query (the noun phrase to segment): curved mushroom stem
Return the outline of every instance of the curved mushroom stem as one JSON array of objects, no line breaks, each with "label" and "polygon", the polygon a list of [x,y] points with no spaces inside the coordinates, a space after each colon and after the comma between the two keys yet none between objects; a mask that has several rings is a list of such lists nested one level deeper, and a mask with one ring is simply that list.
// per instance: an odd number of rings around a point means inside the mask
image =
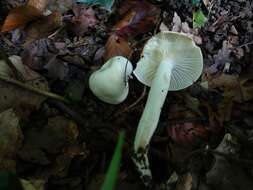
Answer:
[{"label": "curved mushroom stem", "polygon": [[[141,174],[144,184],[148,185],[148,184],[152,178],[151,172],[149,168],[149,163],[147,155],[148,145],[156,129],[160,116],[161,111],[167,95],[169,89],[171,73],[174,65],[173,61],[170,59],[164,59],[160,64],[156,71],[155,76],[152,82],[151,87],[145,107],[143,113],[139,122],[135,138],[134,145],[134,152],[133,160]],[[149,178],[149,182],[147,181]]]}]

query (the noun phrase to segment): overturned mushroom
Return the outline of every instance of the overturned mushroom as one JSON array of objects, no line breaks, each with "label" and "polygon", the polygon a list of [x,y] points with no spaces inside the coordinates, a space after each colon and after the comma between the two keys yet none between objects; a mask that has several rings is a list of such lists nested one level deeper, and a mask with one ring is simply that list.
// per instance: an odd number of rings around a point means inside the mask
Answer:
[{"label": "overturned mushroom", "polygon": [[152,177],[147,156],[148,146],[149,143],[157,126],[162,108],[166,98],[168,91],[174,91],[183,89],[193,84],[198,79],[202,72],[203,66],[203,60],[200,48],[196,46],[193,40],[189,37],[183,34],[174,32],[160,32],[149,40],[146,44],[143,50],[143,56],[137,64],[137,68],[133,71],[138,80],[144,84],[151,87],[145,107],[138,126],[134,143],[134,149],[135,153],[133,159],[138,169],[145,184],[148,185]]},{"label": "overturned mushroom", "polygon": [[128,94],[129,90],[128,84],[128,80],[131,74],[133,69],[132,65],[130,61],[124,57],[120,56],[116,56],[108,60],[100,69],[96,71],[90,76],[89,81],[89,86],[92,92],[101,100],[107,103],[114,104],[118,104],[124,101],[126,98]]}]

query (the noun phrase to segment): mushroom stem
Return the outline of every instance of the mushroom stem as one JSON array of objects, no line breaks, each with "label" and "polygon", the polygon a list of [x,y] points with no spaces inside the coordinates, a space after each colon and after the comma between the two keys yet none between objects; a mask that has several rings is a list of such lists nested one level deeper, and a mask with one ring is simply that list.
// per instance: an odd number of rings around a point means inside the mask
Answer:
[{"label": "mushroom stem", "polygon": [[147,155],[147,148],[150,141],[156,129],[160,116],[161,110],[165,101],[169,89],[171,73],[174,66],[173,60],[167,58],[162,60],[155,74],[155,76],[152,82],[148,97],[143,113],[139,122],[136,134],[134,143],[134,147],[135,155],[133,159],[135,163],[140,171],[143,177],[147,178],[147,174],[151,179],[151,173],[149,169],[149,165]]}]

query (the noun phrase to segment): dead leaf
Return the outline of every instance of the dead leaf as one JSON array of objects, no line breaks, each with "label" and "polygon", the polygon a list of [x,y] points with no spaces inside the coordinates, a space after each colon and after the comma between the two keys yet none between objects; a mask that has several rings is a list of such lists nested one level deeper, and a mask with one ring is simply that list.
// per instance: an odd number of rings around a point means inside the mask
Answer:
[{"label": "dead leaf", "polygon": [[56,47],[55,46],[53,41],[47,38],[45,39],[40,39],[28,44],[25,48],[22,56],[23,58],[23,63],[33,70],[43,70],[45,65],[51,61],[58,53],[58,51]]},{"label": "dead leaf", "polygon": [[[0,99],[0,112],[10,108],[12,108],[26,105],[27,107],[28,108],[37,109],[39,106],[46,98],[26,90],[12,84],[10,84],[2,80],[0,80],[0,92],[1,90]],[[20,57],[16,56],[13,56],[9,58],[13,63],[13,64],[22,75],[25,80],[26,80],[26,84],[30,85],[36,88],[43,90],[48,91],[48,85],[46,80],[41,76],[37,73],[33,71],[23,64]],[[2,61],[0,62],[1,66],[0,75],[4,76],[11,79],[12,77],[12,73],[5,62]]]},{"label": "dead leaf", "polygon": [[60,12],[54,12],[49,15],[42,18],[33,22],[30,26],[26,28],[26,30],[28,37],[34,40],[34,39],[38,39],[49,36],[51,32],[52,32],[59,27],[62,26],[62,16]]},{"label": "dead leaf", "polygon": [[249,101],[253,99],[253,77],[251,76],[242,76],[241,78],[240,76],[239,82],[239,86],[241,97],[239,102],[245,101]]},{"label": "dead leaf", "polygon": [[51,11],[57,11],[63,13],[61,14],[65,13],[73,7],[74,1],[72,0],[50,0],[48,3],[47,8]]},{"label": "dead leaf", "polygon": [[46,182],[44,180],[38,179],[31,179],[27,180],[23,179],[20,179],[20,181],[22,185],[24,190],[43,190],[46,188],[44,187]]},{"label": "dead leaf", "polygon": [[223,73],[219,73],[214,75],[211,75],[208,71],[203,73],[203,79],[208,81],[208,88],[233,88],[238,87],[239,82],[238,80],[238,76],[236,75],[231,75]]},{"label": "dead leaf", "polygon": [[22,7],[18,7],[11,10],[8,14],[1,29],[1,32],[8,32],[14,29],[24,26],[30,22],[36,20],[43,17],[42,12],[34,7],[30,6],[20,6]]},{"label": "dead leaf", "polygon": [[191,28],[190,28],[187,22],[182,22],[181,19],[175,11],[174,14],[174,15],[172,23],[172,31],[176,32],[180,32],[184,33],[190,37],[195,41],[195,43],[199,45],[202,44],[202,39],[198,32],[199,31]]},{"label": "dead leaf", "polygon": [[176,189],[174,190],[191,190],[193,186],[193,178],[191,174],[189,173],[187,173],[179,177],[176,187]]},{"label": "dead leaf", "polygon": [[115,56],[121,56],[128,57],[130,56],[132,51],[130,46],[128,42],[123,38],[117,35],[118,34],[114,34],[110,36],[107,41],[105,47],[106,50],[104,56],[104,60],[106,61],[111,58]]},{"label": "dead leaf", "polygon": [[53,59],[46,65],[44,67],[48,72],[48,76],[54,79],[58,79],[63,80],[67,75],[69,71],[69,68],[67,63],[61,61],[56,58]]},{"label": "dead leaf", "polygon": [[128,13],[124,16],[122,20],[121,20],[115,25],[114,30],[117,35],[122,37],[126,39],[133,38],[137,35],[151,30],[158,21],[158,19],[160,15],[160,9],[159,9],[155,6],[145,1],[141,1],[143,2],[136,2],[134,7],[132,9],[128,10]]},{"label": "dead leaf", "polygon": [[44,12],[49,0],[28,0],[27,5],[35,8],[41,12],[43,13]]},{"label": "dead leaf", "polygon": [[87,8],[87,7],[83,5],[78,5],[80,6],[75,6],[73,10],[75,15],[69,24],[69,28],[68,30],[73,32],[74,34],[78,36],[82,36],[87,32],[88,32],[90,28],[94,28],[95,26],[98,22],[95,15],[95,12],[91,7]]},{"label": "dead leaf", "polygon": [[[23,137],[19,124],[19,119],[12,109],[8,109],[0,114],[0,137],[1,135],[0,142],[0,170],[13,171],[15,171],[15,159],[16,153],[21,144]],[[7,164],[9,163],[14,163],[12,164]]]}]

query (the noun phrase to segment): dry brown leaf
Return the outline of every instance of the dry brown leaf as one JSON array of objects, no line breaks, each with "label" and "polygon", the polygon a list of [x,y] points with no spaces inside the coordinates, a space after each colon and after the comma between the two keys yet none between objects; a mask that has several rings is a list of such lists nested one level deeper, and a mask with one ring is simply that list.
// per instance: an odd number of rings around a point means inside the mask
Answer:
[{"label": "dry brown leaf", "polygon": [[115,56],[120,56],[129,57],[131,55],[131,51],[132,51],[130,46],[127,41],[123,38],[114,34],[112,35],[111,35],[107,41],[105,46],[106,50],[104,57],[105,61],[106,61],[111,58]]},{"label": "dry brown leaf", "polygon": [[45,9],[47,5],[49,0],[28,0],[27,5],[34,7],[39,10],[39,11],[44,12]]},{"label": "dry brown leaf", "polygon": [[140,2],[138,1],[134,3],[134,7],[128,10],[128,11],[122,19],[115,25],[114,29],[117,35],[118,35],[125,38],[126,39],[133,38],[137,35],[151,30],[155,25],[158,21],[160,14],[160,9],[153,5],[145,1]]},{"label": "dry brown leaf", "polygon": [[74,1],[72,0],[50,0],[48,3],[48,4],[47,8],[51,11],[58,11],[62,13],[65,13],[73,7]]},{"label": "dry brown leaf", "polygon": [[[0,142],[0,170],[13,171],[15,170],[15,161],[12,160],[16,157],[15,156],[17,151],[21,144],[23,137],[19,124],[19,119],[12,109],[8,109],[0,114],[0,137],[1,135]],[[9,163],[13,162],[12,163],[14,164],[7,164]]]},{"label": "dry brown leaf", "polygon": [[[0,80],[0,112],[10,108],[18,107],[23,106],[29,108],[38,108],[40,105],[46,98],[21,88],[12,84],[7,83],[4,81]],[[48,91],[48,85],[46,80],[41,76],[37,73],[33,71],[23,64],[20,57],[16,56],[11,56],[10,59],[15,67],[21,73],[23,77],[26,81],[26,84],[42,90]],[[12,76],[12,73],[5,62],[1,61],[0,62],[0,69],[1,67],[0,74],[2,76],[9,77],[11,80]]]},{"label": "dry brown leaf", "polygon": [[18,7],[11,10],[5,20],[3,25],[1,29],[1,32],[8,32],[14,29],[24,26],[30,22],[43,17],[42,12],[34,7],[30,6],[20,6],[22,7]]},{"label": "dry brown leaf", "polygon": [[94,28],[95,26],[98,22],[95,15],[95,12],[91,7],[87,8],[86,6],[82,5],[78,6],[77,6],[73,9],[75,16],[74,16],[69,24],[69,26],[68,30],[72,32],[76,35],[79,36],[83,36],[90,28]]},{"label": "dry brown leaf", "polygon": [[191,174],[189,173],[187,173],[181,176],[180,177],[176,186],[176,189],[174,190],[191,190],[193,186],[193,178]]},{"label": "dry brown leaf", "polygon": [[34,39],[39,39],[47,36],[50,35],[51,32],[62,25],[62,16],[60,12],[56,12],[56,11],[51,14],[40,19],[31,24],[26,30],[28,37]]}]

